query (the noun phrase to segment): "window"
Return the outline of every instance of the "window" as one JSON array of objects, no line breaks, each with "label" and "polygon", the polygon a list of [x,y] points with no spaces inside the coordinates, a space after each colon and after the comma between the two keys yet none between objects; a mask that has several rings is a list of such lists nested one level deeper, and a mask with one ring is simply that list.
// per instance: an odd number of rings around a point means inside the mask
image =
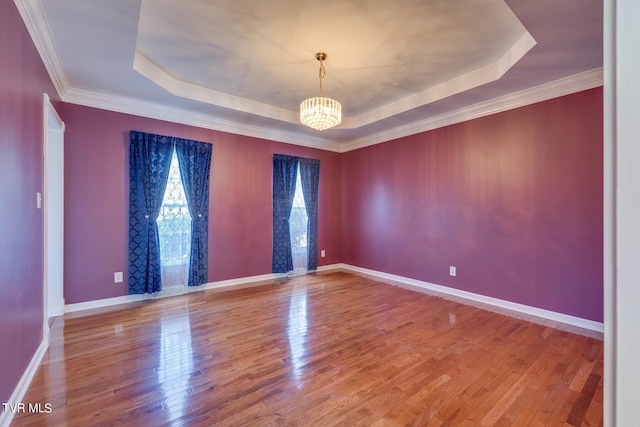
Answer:
[{"label": "window", "polygon": [[168,180],[162,204],[157,220],[159,236],[162,283],[162,290],[166,293],[174,293],[181,292],[187,285],[189,269],[189,260],[191,245],[191,218],[183,185],[176,151],[174,150],[172,156]]},{"label": "window", "polygon": [[308,238],[307,234],[308,224],[308,219],[302,187],[299,164],[297,170],[297,174],[293,204],[289,221],[291,244],[293,267],[293,272],[302,272],[307,270],[308,248]]},{"label": "window", "polygon": [[210,177],[212,144],[167,136],[131,131],[129,151],[129,222],[128,245],[128,285],[130,294],[157,293],[163,289],[163,280],[168,287],[177,281],[169,278],[179,267],[188,271],[177,274],[180,284],[185,283],[189,286],[199,286],[207,282],[208,272],[208,226]]},{"label": "window", "polygon": [[318,191],[320,167],[320,160],[283,155],[273,154],[273,228],[272,273],[288,273],[292,271],[312,271],[317,269],[318,225]]}]

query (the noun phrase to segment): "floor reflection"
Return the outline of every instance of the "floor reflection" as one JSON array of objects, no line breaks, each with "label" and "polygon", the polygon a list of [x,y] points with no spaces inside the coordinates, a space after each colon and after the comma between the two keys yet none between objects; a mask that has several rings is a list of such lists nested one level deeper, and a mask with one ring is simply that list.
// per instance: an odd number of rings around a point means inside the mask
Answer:
[{"label": "floor reflection", "polygon": [[294,286],[291,294],[287,330],[287,335],[290,349],[293,377],[297,388],[300,389],[304,386],[303,376],[304,360],[306,350],[305,346],[308,326],[307,297],[307,291],[306,286]]},{"label": "floor reflection", "polygon": [[158,381],[164,395],[163,406],[167,414],[167,418],[171,420],[181,417],[185,414],[190,385],[190,380],[194,365],[191,332],[189,309],[185,307],[181,309],[172,310],[162,315],[161,322],[160,349],[159,362],[157,370]]},{"label": "floor reflection", "polygon": [[48,357],[43,361],[43,365],[48,367],[42,370],[47,386],[47,396],[50,396],[45,403],[52,403],[54,412],[62,412],[68,402],[66,394],[67,387],[66,376],[65,350],[64,331],[64,319],[61,315],[53,318],[53,323],[50,323],[50,341],[48,351],[45,357]]}]

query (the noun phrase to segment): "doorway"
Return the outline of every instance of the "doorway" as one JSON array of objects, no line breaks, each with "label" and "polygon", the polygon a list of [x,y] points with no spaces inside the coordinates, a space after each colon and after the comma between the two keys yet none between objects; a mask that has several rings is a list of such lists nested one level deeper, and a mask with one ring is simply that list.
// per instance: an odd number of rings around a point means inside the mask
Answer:
[{"label": "doorway", "polygon": [[48,322],[49,318],[64,314],[63,278],[64,252],[63,238],[64,226],[64,124],[50,101],[49,97],[45,93],[44,98],[44,193],[43,202],[44,210],[43,214],[44,230],[44,304],[45,312],[44,321]]}]

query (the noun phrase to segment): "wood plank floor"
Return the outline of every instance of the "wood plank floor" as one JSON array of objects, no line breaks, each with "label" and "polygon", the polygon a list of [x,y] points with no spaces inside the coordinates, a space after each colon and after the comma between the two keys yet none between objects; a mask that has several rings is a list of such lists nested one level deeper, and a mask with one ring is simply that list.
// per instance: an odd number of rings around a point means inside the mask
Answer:
[{"label": "wood plank floor", "polygon": [[222,292],[206,291],[134,304],[89,315],[66,315],[52,323],[50,348],[23,402],[51,404],[51,413],[17,413],[13,425],[90,426],[133,425],[137,426],[284,425],[448,426],[505,425],[603,425],[603,341],[343,273],[301,276],[258,287]]}]

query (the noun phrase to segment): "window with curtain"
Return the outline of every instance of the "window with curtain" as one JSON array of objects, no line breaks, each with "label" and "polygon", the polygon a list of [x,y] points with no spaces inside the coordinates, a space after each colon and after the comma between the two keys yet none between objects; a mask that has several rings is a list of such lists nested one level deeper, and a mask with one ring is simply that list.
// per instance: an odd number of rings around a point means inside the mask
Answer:
[{"label": "window with curtain", "polygon": [[290,229],[290,241],[292,253],[293,272],[303,272],[307,270],[308,250],[308,238],[307,234],[308,226],[308,216],[307,214],[298,165],[293,203],[289,219]]},{"label": "window with curtain", "polygon": [[176,151],[174,149],[170,164],[168,180],[157,222],[159,234],[159,242],[161,269],[162,293],[169,294],[180,293],[187,287],[191,250],[191,218],[182,181],[179,164]]},{"label": "window with curtain", "polygon": [[[317,249],[318,195],[320,161],[315,159],[311,159],[275,154],[273,158],[273,232],[272,273],[288,273],[295,270],[294,261],[294,254],[302,248],[302,243],[307,247],[302,256],[306,260],[305,271],[317,270]],[[306,234],[299,232],[300,212],[300,206],[304,204],[304,212],[307,218],[306,225]],[[296,191],[298,187],[301,194],[296,200]]]},{"label": "window with curtain", "polygon": [[[128,258],[128,282],[130,294],[155,293],[162,291],[163,279],[168,280],[167,272],[172,263],[182,262],[188,264],[187,286],[198,286],[207,282],[209,189],[212,148],[211,144],[184,139],[130,131],[130,192]],[[177,245],[180,250],[172,251],[168,242],[184,237],[188,213],[190,239]],[[171,222],[178,224],[177,228],[171,227],[171,231],[164,233]],[[177,195],[180,180],[183,188],[183,195]]]}]

